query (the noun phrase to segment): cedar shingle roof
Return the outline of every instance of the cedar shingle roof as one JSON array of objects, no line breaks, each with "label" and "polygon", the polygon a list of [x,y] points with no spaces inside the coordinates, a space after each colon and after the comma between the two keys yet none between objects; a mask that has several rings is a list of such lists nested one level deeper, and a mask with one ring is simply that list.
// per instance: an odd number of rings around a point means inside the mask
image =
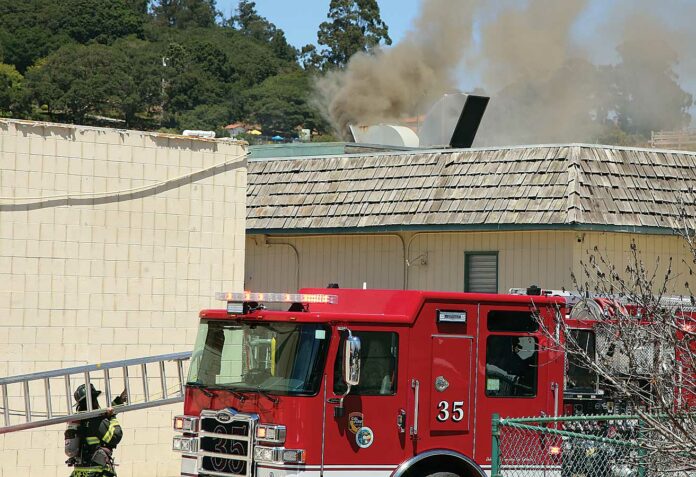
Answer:
[{"label": "cedar shingle roof", "polygon": [[627,230],[636,227],[676,228],[680,226],[679,211],[683,201],[692,226],[696,225],[696,208],[692,194],[696,181],[696,153],[588,145],[555,145],[486,149],[443,150],[250,161],[248,171],[247,230],[290,230],[359,228],[370,227],[406,229],[413,228],[500,228],[504,227],[589,225],[609,226]]}]

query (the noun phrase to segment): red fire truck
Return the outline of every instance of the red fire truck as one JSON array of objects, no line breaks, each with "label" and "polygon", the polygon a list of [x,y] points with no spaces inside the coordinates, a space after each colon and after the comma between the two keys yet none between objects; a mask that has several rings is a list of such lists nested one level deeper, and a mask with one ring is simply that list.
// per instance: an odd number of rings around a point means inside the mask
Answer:
[{"label": "red fire truck", "polygon": [[[202,310],[185,393],[184,415],[175,417],[174,449],[182,453],[181,476],[338,477],[378,476],[407,477],[485,477],[490,474],[492,414],[515,417],[611,411],[591,372],[566,360],[564,354],[549,343],[548,330],[557,330],[559,319],[566,319],[569,297],[520,294],[507,295],[389,290],[323,289],[302,289],[298,294],[222,293],[217,297],[227,303],[226,309]],[[577,339],[594,347],[592,328],[581,319],[577,321]],[[286,312],[267,309],[263,304],[271,302],[285,303]]]}]

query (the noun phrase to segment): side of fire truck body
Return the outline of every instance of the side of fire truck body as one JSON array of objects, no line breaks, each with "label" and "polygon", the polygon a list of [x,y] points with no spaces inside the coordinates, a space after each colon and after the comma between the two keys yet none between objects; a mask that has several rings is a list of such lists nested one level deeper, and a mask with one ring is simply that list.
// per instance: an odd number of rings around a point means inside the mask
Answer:
[{"label": "side of fire truck body", "polygon": [[[494,413],[510,417],[561,414],[563,405],[564,355],[548,343],[541,328],[530,326],[533,316],[539,316],[548,330],[556,327],[557,317],[565,315],[565,300],[553,297],[383,290],[309,289],[302,293],[329,293],[338,296],[337,304],[310,304],[304,311],[288,312],[261,310],[242,315],[231,315],[225,310],[204,310],[200,314],[201,319],[252,322],[320,323],[327,325],[328,351],[324,357],[321,385],[315,394],[308,396],[275,395],[270,397],[261,393],[234,393],[215,388],[204,389],[186,386],[184,415],[196,418],[203,410],[225,411],[251,417],[253,425],[272,424],[286,426],[282,449],[301,450],[301,463],[251,461],[255,439],[250,434],[248,449],[240,451],[248,458],[246,467],[224,467],[224,455],[236,452],[222,444],[183,454],[181,475],[252,475],[264,477],[299,476],[402,476],[419,477],[445,471],[468,477],[483,477],[490,473],[491,445],[491,419]],[[390,392],[375,394],[348,393],[343,402],[343,414],[338,418],[333,414],[342,390],[336,390],[336,383],[342,383],[341,362],[345,332],[365,337],[370,333],[389,333],[395,346],[396,362],[390,376]],[[514,392],[516,384],[510,384],[490,369],[501,342],[510,342],[523,339],[536,357],[526,392]],[[199,440],[204,433],[190,432],[183,435]],[[216,472],[210,469],[212,457],[217,458]],[[362,363],[363,373],[370,368],[370,363]]]}]

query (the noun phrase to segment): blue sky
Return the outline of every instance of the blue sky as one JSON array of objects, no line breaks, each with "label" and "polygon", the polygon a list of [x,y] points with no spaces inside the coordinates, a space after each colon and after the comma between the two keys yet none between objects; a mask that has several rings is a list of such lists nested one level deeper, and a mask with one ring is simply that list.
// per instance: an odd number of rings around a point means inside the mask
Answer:
[{"label": "blue sky", "polygon": [[[320,23],[326,20],[330,0],[256,0],[256,8],[259,13],[284,31],[289,42],[294,46],[299,48],[308,43],[317,43],[316,34]],[[420,0],[379,0],[380,9],[382,18],[389,27],[389,34],[395,43],[399,41],[411,23],[418,13]],[[236,8],[239,0],[217,0],[217,6],[225,18],[229,17]]]}]

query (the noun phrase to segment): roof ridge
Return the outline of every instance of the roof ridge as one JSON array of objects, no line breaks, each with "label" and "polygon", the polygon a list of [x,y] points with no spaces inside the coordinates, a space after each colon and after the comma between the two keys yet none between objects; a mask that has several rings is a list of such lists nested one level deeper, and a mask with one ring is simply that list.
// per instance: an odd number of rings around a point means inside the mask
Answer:
[{"label": "roof ridge", "polygon": [[696,151],[653,148],[583,143],[551,143],[547,144],[533,144],[463,148],[414,148],[406,150],[388,150],[361,152],[353,152],[341,154],[334,154],[298,156],[283,156],[263,158],[249,158],[249,162],[263,162],[268,161],[318,159],[335,158],[348,159],[369,156],[419,155],[426,154],[448,154],[468,152],[508,151],[545,148],[549,149],[558,148],[576,148],[578,152],[582,149],[593,149],[643,152],[664,154],[669,153],[696,156]]},{"label": "roof ridge", "polygon": [[581,169],[580,165],[581,155],[581,145],[572,145],[568,147],[567,162],[567,169],[568,179],[566,193],[566,223],[573,224],[579,222],[579,212],[581,209],[581,205],[579,197],[578,182]]}]

